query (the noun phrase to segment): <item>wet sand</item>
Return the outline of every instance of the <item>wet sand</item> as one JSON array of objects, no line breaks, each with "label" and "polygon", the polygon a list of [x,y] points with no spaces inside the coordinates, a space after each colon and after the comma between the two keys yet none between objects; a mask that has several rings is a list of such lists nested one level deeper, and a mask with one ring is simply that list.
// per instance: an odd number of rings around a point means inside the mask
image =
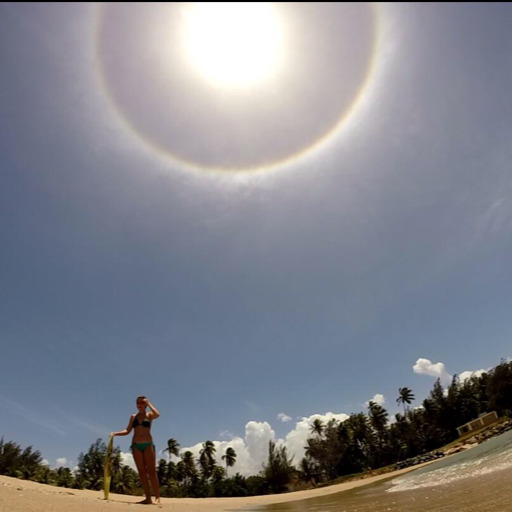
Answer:
[{"label": "wet sand", "polygon": [[393,486],[390,481],[377,483],[364,488],[351,490],[338,494],[299,501],[272,505],[259,509],[263,512],[445,512],[512,512],[512,467],[487,474],[463,479],[453,483],[420,489],[389,493],[385,491]]},{"label": "wet sand", "polygon": [[[98,491],[67,489],[8,477],[0,475],[0,512],[55,512],[118,511],[133,510],[143,498],[111,493],[109,501],[103,500],[103,492]],[[162,498],[162,503],[151,508],[170,508],[176,512],[220,512],[234,510],[263,509],[267,506],[280,507],[296,504],[296,508],[286,508],[282,510],[306,510],[312,499],[324,499],[329,496],[330,502],[341,503],[351,490],[386,481],[429,464],[430,462],[394,472],[317,489],[293,492],[279,495],[258,496],[241,498]],[[364,510],[362,509],[346,509],[350,510]],[[272,508],[277,510],[282,508]]]}]

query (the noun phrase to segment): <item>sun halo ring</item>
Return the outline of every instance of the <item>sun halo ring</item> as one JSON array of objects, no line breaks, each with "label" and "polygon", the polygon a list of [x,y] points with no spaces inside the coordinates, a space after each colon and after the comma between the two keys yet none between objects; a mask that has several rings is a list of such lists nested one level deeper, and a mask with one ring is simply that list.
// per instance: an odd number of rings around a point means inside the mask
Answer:
[{"label": "sun halo ring", "polygon": [[331,127],[300,150],[296,151],[285,157],[269,161],[263,164],[242,166],[238,168],[215,165],[210,166],[202,164],[180,157],[139,130],[124,112],[111,91],[102,71],[102,66],[100,54],[99,31],[102,19],[102,4],[97,4],[94,16],[93,38],[94,54],[94,68],[98,84],[106,99],[109,106],[117,119],[126,130],[147,150],[171,163],[175,167],[189,171],[230,174],[250,174],[274,171],[280,169],[288,169],[298,162],[321,151],[326,147],[328,142],[332,142],[347,128],[361,104],[366,97],[371,84],[375,78],[378,59],[377,57],[382,31],[383,15],[378,4],[369,3],[372,16],[372,31],[373,35],[372,48],[365,75],[358,90],[353,99],[343,113]]}]

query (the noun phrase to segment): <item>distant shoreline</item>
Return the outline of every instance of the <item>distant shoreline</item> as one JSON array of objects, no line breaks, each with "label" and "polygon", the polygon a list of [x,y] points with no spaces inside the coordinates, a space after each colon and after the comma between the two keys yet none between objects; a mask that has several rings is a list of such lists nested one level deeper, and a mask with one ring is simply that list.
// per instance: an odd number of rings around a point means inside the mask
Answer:
[{"label": "distant shoreline", "polygon": [[[320,484],[316,487],[311,488],[311,490],[321,487],[329,487],[333,485],[337,485],[337,480],[340,483],[346,483],[362,479],[365,480],[374,476],[387,475],[394,475],[398,470],[407,469],[413,470],[428,463],[443,460],[455,454],[472,448],[492,438],[503,434],[507,431],[512,429],[512,419],[505,417],[501,417],[495,422],[477,431],[469,433],[457,439],[446,445],[425,454],[419,455],[403,461],[400,461],[390,466],[369,471],[355,475],[342,476],[333,481]],[[436,457],[435,453],[443,453],[443,457]],[[427,457],[433,457],[428,460],[421,460]]]}]

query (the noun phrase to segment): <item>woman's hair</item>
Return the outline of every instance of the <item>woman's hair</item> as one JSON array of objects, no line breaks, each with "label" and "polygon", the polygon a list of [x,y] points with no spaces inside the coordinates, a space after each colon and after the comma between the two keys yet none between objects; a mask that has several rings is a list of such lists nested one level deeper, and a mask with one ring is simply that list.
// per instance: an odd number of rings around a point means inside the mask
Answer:
[{"label": "woman's hair", "polygon": [[148,397],[144,396],[138,396],[136,400],[138,401],[140,399],[145,399]]}]

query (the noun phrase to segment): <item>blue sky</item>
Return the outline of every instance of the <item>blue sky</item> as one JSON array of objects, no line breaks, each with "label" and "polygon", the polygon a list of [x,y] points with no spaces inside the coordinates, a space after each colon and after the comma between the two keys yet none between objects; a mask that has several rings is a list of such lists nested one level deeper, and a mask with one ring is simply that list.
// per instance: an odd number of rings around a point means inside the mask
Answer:
[{"label": "blue sky", "polygon": [[[95,5],[5,4],[0,5],[0,344],[0,435],[24,446],[33,445],[53,467],[62,458],[71,467],[95,439],[125,427],[138,394],[146,395],[162,414],[152,429],[159,450],[170,436],[189,448],[208,439],[233,444],[241,452],[239,470],[249,475],[264,458],[265,443],[274,436],[298,451],[311,416],[357,412],[378,393],[391,414],[400,411],[395,403],[398,387],[410,386],[420,403],[438,376],[487,369],[510,355],[511,317],[512,119],[511,8],[508,4],[380,5],[380,39],[375,51],[375,67],[362,100],[345,128],[308,154],[272,171],[244,174],[188,170],[153,149],[124,124],[99,83],[93,49]],[[129,437],[117,439],[129,462]],[[326,78],[317,71],[311,91]],[[313,29],[322,37],[321,12]],[[281,412],[292,419],[282,423]]]}]

